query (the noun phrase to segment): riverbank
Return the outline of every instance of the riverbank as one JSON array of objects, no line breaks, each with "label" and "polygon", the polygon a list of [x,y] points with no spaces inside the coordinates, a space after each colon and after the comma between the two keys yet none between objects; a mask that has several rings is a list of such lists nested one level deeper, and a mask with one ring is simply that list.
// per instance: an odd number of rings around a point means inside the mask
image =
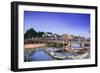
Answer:
[{"label": "riverbank", "polygon": [[39,48],[40,47],[45,47],[45,43],[41,44],[24,44],[24,48],[27,49]]}]

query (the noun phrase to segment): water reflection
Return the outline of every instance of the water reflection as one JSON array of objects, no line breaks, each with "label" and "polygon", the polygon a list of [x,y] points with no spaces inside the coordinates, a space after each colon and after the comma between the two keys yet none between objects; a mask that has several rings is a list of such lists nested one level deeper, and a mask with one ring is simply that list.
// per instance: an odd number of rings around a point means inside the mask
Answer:
[{"label": "water reflection", "polygon": [[52,60],[54,59],[50,56],[48,54],[44,49],[40,48],[41,49],[36,49],[36,50],[33,54],[32,52],[31,59],[34,61],[39,61],[48,60]]},{"label": "water reflection", "polygon": [[[81,55],[81,53],[75,52],[65,52],[63,48],[51,47],[47,47],[49,48],[37,48],[32,50],[30,54],[29,50],[25,50],[24,55],[24,59],[26,60],[23,60],[27,62],[28,61],[44,61],[51,60],[64,59],[65,60],[74,59],[74,57],[77,58],[82,58],[86,55],[79,56]],[[80,45],[78,44],[72,44],[72,47],[75,49],[80,48]],[[87,52],[86,57],[87,58],[89,58],[89,52]]]}]

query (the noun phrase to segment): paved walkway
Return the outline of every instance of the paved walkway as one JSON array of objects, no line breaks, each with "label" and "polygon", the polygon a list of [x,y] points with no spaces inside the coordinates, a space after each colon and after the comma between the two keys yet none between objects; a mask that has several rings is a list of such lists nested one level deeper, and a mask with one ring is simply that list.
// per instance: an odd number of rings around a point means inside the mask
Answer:
[{"label": "paved walkway", "polygon": [[45,44],[26,44],[23,46],[27,49],[30,48],[28,49],[33,48],[45,47]]}]

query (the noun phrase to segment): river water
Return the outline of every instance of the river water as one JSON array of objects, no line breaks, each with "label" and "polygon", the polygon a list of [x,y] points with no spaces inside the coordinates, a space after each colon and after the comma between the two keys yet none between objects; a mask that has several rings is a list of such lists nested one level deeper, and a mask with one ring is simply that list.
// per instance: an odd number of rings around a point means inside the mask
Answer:
[{"label": "river water", "polygon": [[35,49],[37,50],[33,53],[32,54],[31,56],[33,61],[41,61],[48,60],[52,60],[54,59],[50,56],[48,54],[44,49],[40,48],[39,49]]},{"label": "river water", "polygon": [[[48,54],[44,49],[45,48],[38,48],[33,51],[32,52],[29,56],[27,53],[24,53],[24,55],[28,56],[27,60],[25,61],[43,61],[52,60],[56,60]],[[79,54],[75,53],[65,53],[67,57],[68,56],[72,56],[71,55],[77,56]],[[81,46],[78,44],[73,44],[71,45],[75,48],[79,48]],[[49,47],[48,49],[47,47],[48,50],[51,49],[53,50],[54,48]],[[60,52],[63,53],[64,53],[64,52]],[[25,58],[26,58],[26,57],[25,56]]]}]

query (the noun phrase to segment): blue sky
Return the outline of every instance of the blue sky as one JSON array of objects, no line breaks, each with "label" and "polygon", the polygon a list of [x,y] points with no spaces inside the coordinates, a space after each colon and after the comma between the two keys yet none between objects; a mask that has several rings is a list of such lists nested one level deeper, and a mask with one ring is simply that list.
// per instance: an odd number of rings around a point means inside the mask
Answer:
[{"label": "blue sky", "polygon": [[27,29],[32,28],[33,28],[37,31],[50,32],[60,34],[67,34],[80,35],[87,38],[89,37],[90,25],[90,14],[84,14],[80,13],[82,14],[76,13],[66,13],[50,12],[44,12],[28,11],[24,11],[24,25],[25,25],[24,29],[25,31],[23,32],[26,32]]}]

